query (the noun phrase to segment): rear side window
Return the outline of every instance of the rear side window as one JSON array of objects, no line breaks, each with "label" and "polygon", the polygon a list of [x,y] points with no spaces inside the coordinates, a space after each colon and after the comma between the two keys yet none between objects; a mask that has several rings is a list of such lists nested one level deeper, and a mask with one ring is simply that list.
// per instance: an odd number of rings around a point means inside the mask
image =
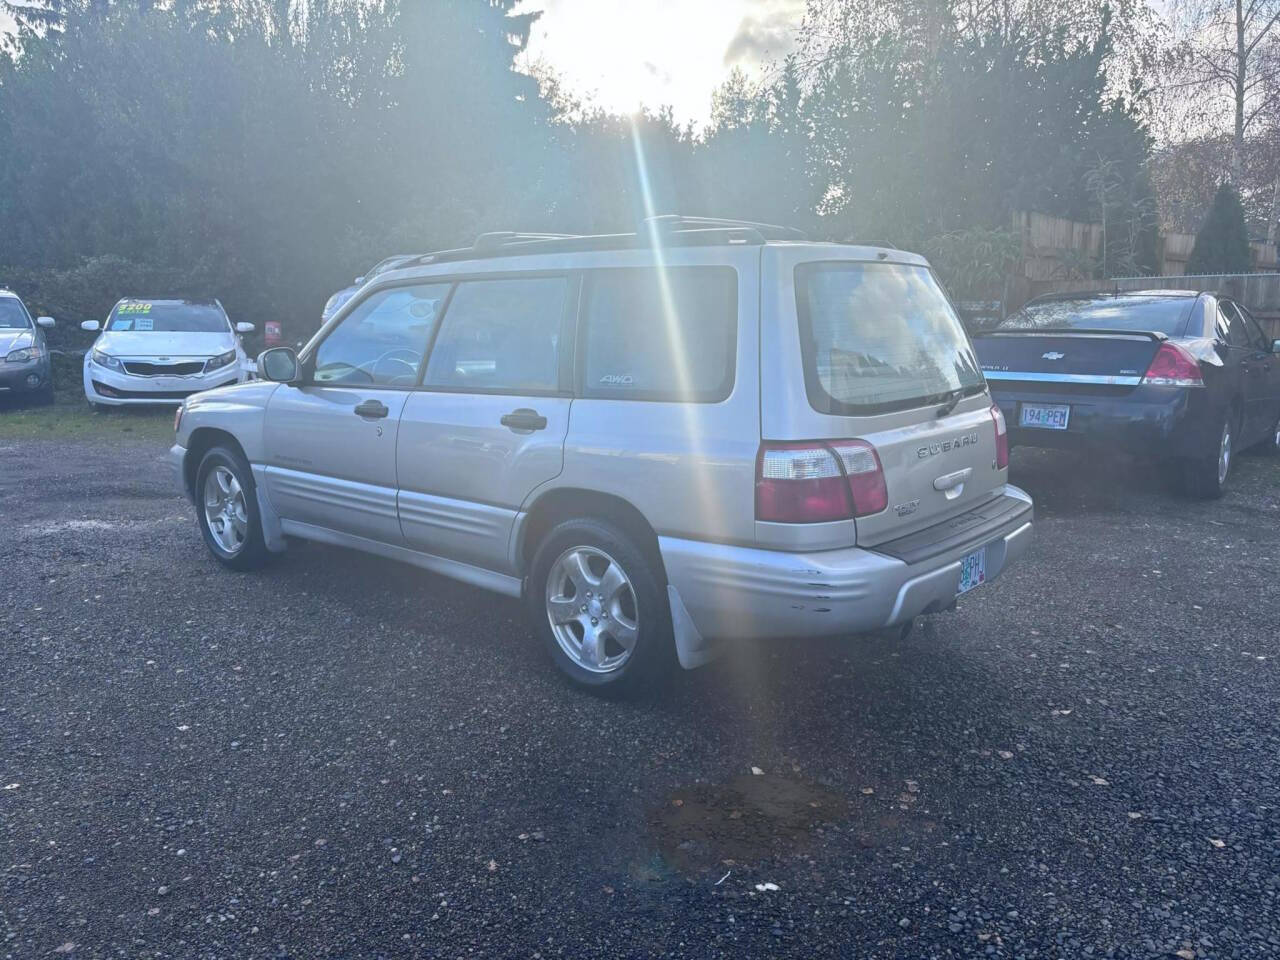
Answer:
[{"label": "rear side window", "polygon": [[511,277],[460,282],[450,301],[428,363],[424,386],[444,389],[490,393],[551,393],[560,390],[560,348],[568,301],[569,281],[564,277]]},{"label": "rear side window", "polygon": [[599,398],[660,401],[717,402],[728,398],[734,382],[737,317],[737,276],[731,267],[611,268],[589,272],[586,282],[583,333],[583,396]]},{"label": "rear side window", "polygon": [[929,268],[907,264],[839,262],[800,265],[796,271],[797,302],[807,392],[811,405],[819,412],[838,415],[864,415],[907,409],[960,394],[979,393],[986,384],[964,329]]}]

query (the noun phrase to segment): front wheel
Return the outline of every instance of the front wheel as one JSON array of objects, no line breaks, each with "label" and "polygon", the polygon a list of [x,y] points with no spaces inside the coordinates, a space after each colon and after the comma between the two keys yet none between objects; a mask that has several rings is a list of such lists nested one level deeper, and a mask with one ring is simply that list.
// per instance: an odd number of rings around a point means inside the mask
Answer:
[{"label": "front wheel", "polygon": [[1185,463],[1183,471],[1184,486],[1189,494],[1204,499],[1217,499],[1223,495],[1234,464],[1236,449],[1238,418],[1227,412],[1217,434],[1217,442],[1211,442],[1200,457]]},{"label": "front wheel", "polygon": [[1259,445],[1259,450],[1266,455],[1274,457],[1280,456],[1280,416],[1278,416],[1276,421],[1273,425],[1269,434]]},{"label": "front wheel", "polygon": [[198,467],[195,488],[198,524],[207,547],[216,559],[226,567],[242,571],[255,569],[263,564],[267,556],[251,469],[239,451],[218,445],[205,454]]},{"label": "front wheel", "polygon": [[558,667],[574,684],[594,692],[634,695],[658,685],[673,669],[674,649],[670,612],[664,581],[656,563],[623,531],[607,521],[574,519],[555,526],[541,543],[532,563],[526,598],[533,627]]}]

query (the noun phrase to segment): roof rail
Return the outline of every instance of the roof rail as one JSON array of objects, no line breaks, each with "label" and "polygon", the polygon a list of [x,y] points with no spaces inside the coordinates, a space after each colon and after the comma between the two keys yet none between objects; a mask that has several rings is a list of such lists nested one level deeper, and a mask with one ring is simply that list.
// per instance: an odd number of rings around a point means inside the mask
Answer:
[{"label": "roof rail", "polygon": [[665,215],[643,219],[635,233],[587,235],[559,233],[535,233],[511,231],[484,232],[469,246],[430,252],[408,262],[420,265],[471,260],[492,257],[643,248],[651,245],[654,240],[669,246],[755,245],[780,240],[803,240],[807,237],[802,231],[789,227],[739,220]]},{"label": "roof rail", "polygon": [[555,240],[576,239],[579,235],[563,233],[530,233],[510,231],[494,231],[480,234],[473,243],[474,250],[490,250],[504,246],[508,244],[549,240]]},{"label": "roof rail", "polygon": [[692,217],[672,214],[648,217],[643,221],[644,225],[655,231],[666,232],[682,232],[706,230],[740,230],[754,232],[759,238],[759,242],[766,242],[770,240],[806,240],[808,235],[798,229],[779,225],[733,219],[698,217]]}]

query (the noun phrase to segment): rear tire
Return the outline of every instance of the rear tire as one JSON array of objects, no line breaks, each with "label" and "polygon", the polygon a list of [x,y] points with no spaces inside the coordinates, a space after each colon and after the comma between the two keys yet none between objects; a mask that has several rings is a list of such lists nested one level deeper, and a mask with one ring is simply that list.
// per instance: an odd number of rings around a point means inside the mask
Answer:
[{"label": "rear tire", "polygon": [[220,563],[233,570],[246,571],[260,568],[267,559],[267,554],[251,468],[239,451],[225,446],[215,446],[203,456],[197,471],[194,491],[198,524],[207,548]]},{"label": "rear tire", "polygon": [[577,687],[602,695],[636,696],[659,688],[674,670],[675,652],[669,604],[661,569],[622,529],[607,521],[583,518],[564,521],[550,530],[535,553],[526,587],[526,603],[532,626],[560,671]]},{"label": "rear tire", "polygon": [[1184,463],[1182,475],[1184,488],[1189,495],[1203,499],[1218,499],[1224,494],[1237,454],[1237,441],[1239,433],[1239,418],[1232,410],[1224,416],[1217,435],[1217,440],[1210,443],[1211,449],[1206,449],[1202,456]]}]

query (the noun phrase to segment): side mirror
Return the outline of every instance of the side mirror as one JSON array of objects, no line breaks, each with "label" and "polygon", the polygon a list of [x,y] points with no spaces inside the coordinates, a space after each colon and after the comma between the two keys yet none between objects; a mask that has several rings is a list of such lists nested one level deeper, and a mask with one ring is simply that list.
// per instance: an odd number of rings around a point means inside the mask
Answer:
[{"label": "side mirror", "polygon": [[100,329],[100,325],[98,321],[94,320],[82,321],[79,328],[86,331],[95,332]]},{"label": "side mirror", "polygon": [[237,333],[250,333],[254,331],[255,327],[254,323],[244,322],[237,322],[235,325],[235,329]]},{"label": "side mirror", "polygon": [[297,356],[292,349],[285,347],[277,347],[263,351],[259,356],[257,362],[257,369],[260,376],[269,381],[281,383],[289,383],[297,381],[299,377],[299,364]]},{"label": "side mirror", "polygon": [[47,316],[39,316],[36,321],[38,326],[45,328],[51,328],[55,326],[55,322],[54,318]]}]

